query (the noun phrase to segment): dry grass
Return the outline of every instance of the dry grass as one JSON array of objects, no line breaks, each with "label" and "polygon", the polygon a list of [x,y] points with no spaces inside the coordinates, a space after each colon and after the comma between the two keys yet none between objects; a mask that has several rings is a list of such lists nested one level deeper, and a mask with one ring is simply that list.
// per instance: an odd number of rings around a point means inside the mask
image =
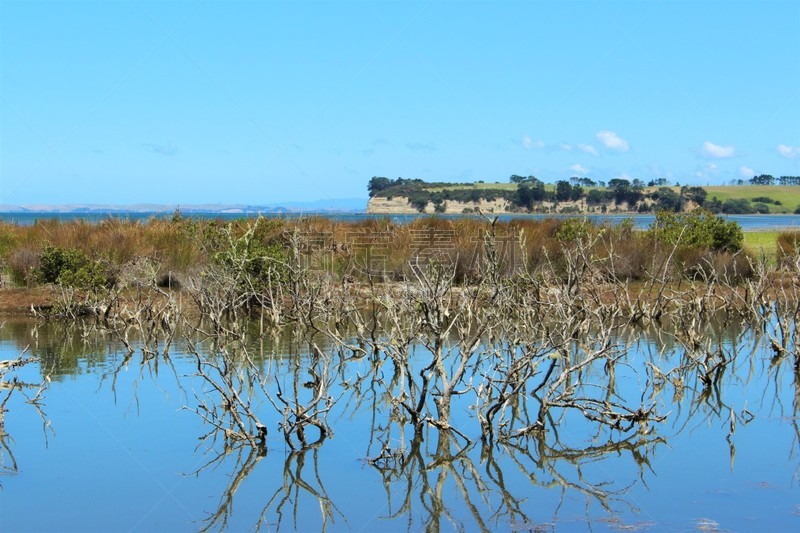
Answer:
[{"label": "dry grass", "polygon": [[[567,270],[567,257],[576,238],[583,239],[582,246],[590,241],[588,258],[606,280],[633,282],[648,279],[660,269],[670,252],[643,232],[635,231],[629,226],[599,226],[568,219],[520,219],[492,224],[488,220],[476,219],[419,218],[407,224],[394,224],[388,219],[371,219],[354,222],[341,222],[321,217],[295,219],[261,219],[256,229],[255,241],[265,246],[282,246],[289,252],[296,243],[299,257],[307,267],[356,280],[394,281],[413,278],[415,265],[435,260],[453,266],[457,283],[469,283],[478,273],[486,252],[487,235],[493,234],[500,273],[507,276],[526,268],[529,274],[545,267],[548,275],[562,276]],[[157,267],[156,279],[184,280],[207,267],[222,250],[254,226],[252,218],[225,223],[217,220],[157,219],[138,221],[110,218],[95,224],[82,221],[40,221],[30,226],[0,223],[0,266],[5,272],[6,287],[36,287],[35,273],[43,250],[48,246],[79,250],[88,258],[101,261],[117,272],[144,258]],[[690,270],[706,271],[710,268],[743,274],[746,257],[733,258],[702,251],[682,251],[671,275],[675,280]]]}]

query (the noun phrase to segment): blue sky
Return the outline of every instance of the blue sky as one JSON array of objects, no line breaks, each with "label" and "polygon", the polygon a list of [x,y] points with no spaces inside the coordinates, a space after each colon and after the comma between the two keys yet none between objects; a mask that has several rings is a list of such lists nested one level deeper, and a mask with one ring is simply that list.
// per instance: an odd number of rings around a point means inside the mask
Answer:
[{"label": "blue sky", "polygon": [[600,180],[623,177],[647,180],[662,177],[685,184],[716,184],[756,174],[800,175],[800,7],[799,1],[451,2],[376,2],[68,1],[0,1],[0,204],[116,203],[251,203],[366,197],[366,182],[375,175],[443,181],[507,181],[511,174],[534,175],[547,182],[578,175]]}]

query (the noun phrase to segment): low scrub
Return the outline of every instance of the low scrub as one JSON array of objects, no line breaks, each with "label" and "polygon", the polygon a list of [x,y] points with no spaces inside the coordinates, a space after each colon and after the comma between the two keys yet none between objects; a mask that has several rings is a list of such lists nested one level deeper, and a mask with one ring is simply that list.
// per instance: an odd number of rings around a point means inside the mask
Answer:
[{"label": "low scrub", "polygon": [[47,244],[42,251],[35,272],[36,278],[43,283],[57,284],[65,287],[81,289],[94,290],[114,284],[114,277],[111,265],[107,260],[98,260],[89,258],[82,251],[75,249],[64,249]]},{"label": "low scrub", "polygon": [[800,231],[788,231],[779,233],[777,239],[777,262],[780,267],[787,268],[800,268]]},{"label": "low scrub", "polygon": [[[174,290],[195,281],[234,272],[239,293],[270,294],[292,280],[292,273],[304,268],[332,278],[359,281],[398,281],[412,278],[417,267],[433,261],[454,266],[456,284],[471,284],[488,254],[492,254],[500,275],[511,276],[520,272],[547,272],[548,276],[562,276],[571,269],[578,249],[603,279],[624,281],[645,280],[664,273],[663,266],[673,256],[668,275],[674,279],[720,268],[725,275],[746,273],[740,226],[700,210],[687,213],[659,212],[653,225],[646,231],[635,230],[632,224],[597,225],[581,219],[515,220],[504,222],[475,218],[447,219],[435,217],[419,218],[407,224],[396,224],[387,219],[369,219],[358,222],[339,222],[319,217],[296,219],[244,219],[226,223],[216,220],[199,220],[177,217],[139,222],[110,219],[97,224],[46,222],[30,226],[0,225],[0,242],[5,242],[0,259],[16,285],[56,284],[86,289],[112,285],[119,274],[144,259],[153,265],[152,283]],[[791,255],[789,242],[784,238],[780,254]]]}]

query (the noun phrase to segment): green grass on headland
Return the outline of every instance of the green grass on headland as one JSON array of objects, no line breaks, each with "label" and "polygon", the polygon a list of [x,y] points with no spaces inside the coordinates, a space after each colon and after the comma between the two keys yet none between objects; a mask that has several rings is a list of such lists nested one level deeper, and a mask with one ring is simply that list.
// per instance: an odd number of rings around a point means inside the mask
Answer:
[{"label": "green grass on headland", "polygon": [[587,178],[573,178],[548,184],[533,176],[525,177],[514,175],[509,183],[479,181],[470,183],[428,182],[420,179],[390,178],[376,176],[370,179],[368,189],[370,197],[406,198],[408,206],[393,206],[400,212],[467,212],[483,200],[491,202],[503,200],[505,204],[504,210],[511,212],[548,213],[606,212],[653,213],[660,211],[681,212],[701,207],[717,214],[773,214],[800,213],[800,177],[785,176],[780,178],[780,183],[793,183],[789,185],[761,185],[763,180],[753,184],[729,186],[667,186],[665,180],[653,181],[646,187],[643,180],[611,179],[607,183],[602,181],[595,182]]},{"label": "green grass on headland", "polygon": [[708,199],[715,197],[722,202],[731,199],[746,199],[752,201],[759,198],[768,198],[781,203],[781,205],[769,204],[770,209],[770,213],[793,213],[800,204],[800,187],[796,186],[762,185],[747,185],[743,186],[712,186],[704,187],[708,194]]},{"label": "green grass on headland", "polygon": [[[517,189],[518,185],[514,183],[493,183],[478,182],[470,184],[456,184],[444,186],[439,185],[432,187],[426,187],[425,190],[432,192],[447,190],[483,190],[487,189],[515,191]],[[550,188],[555,188],[551,184]]]},{"label": "green grass on headland", "polygon": [[[720,202],[731,200],[743,199],[752,202],[761,202],[768,206],[770,214],[780,214],[793,213],[800,205],[800,186],[762,185],[742,185],[738,186],[708,186],[702,187],[707,191],[709,200],[715,198]],[[470,184],[456,184],[445,186],[438,184],[432,187],[426,187],[425,191],[434,192],[448,190],[481,190],[514,191],[518,188],[516,183],[477,182]],[[545,189],[549,191],[555,190],[555,185],[545,183]],[[655,191],[658,187],[648,187],[643,190],[648,193]],[[595,189],[604,190],[600,187],[584,187],[585,192]],[[680,187],[670,187],[675,193],[680,193]],[[764,202],[764,198],[770,201]]]}]

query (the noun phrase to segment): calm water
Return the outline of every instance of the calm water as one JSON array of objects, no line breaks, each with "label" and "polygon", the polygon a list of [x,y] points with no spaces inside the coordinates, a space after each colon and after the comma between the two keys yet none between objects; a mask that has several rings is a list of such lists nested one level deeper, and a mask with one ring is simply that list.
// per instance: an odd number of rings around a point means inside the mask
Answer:
[{"label": "calm water", "polygon": [[[82,220],[95,223],[110,217],[116,217],[128,220],[146,220],[153,217],[170,219],[173,213],[133,213],[129,214],[95,213],[90,214],[78,213],[0,213],[0,222],[28,225],[34,224],[38,220],[59,220],[63,222]],[[745,230],[764,230],[776,228],[800,228],[800,215],[729,215],[723,217],[735,221]],[[388,218],[396,223],[406,223],[421,217],[428,217],[432,215],[369,215],[362,213],[342,213],[338,214],[320,213],[319,216],[345,222],[351,222],[375,218],[379,219]],[[607,223],[616,224],[632,218],[636,227],[645,228],[651,224],[655,215],[611,215],[574,215],[597,223]],[[259,214],[215,213],[188,213],[183,215],[191,218],[232,220],[249,217],[254,219]],[[502,222],[517,218],[538,220],[556,217],[569,218],[573,215],[546,215],[506,214],[499,217]],[[265,213],[267,217],[298,218],[316,215],[314,213],[301,213],[277,214]],[[454,219],[477,215],[437,215],[438,217]]]},{"label": "calm water", "polygon": [[[328,418],[335,435],[307,452],[291,452],[277,428],[280,415],[267,401],[254,406],[271,423],[264,456],[241,447],[226,454],[221,443],[198,440],[209,430],[196,414],[181,407],[195,407],[208,390],[195,375],[198,363],[185,344],[173,343],[167,356],[145,357],[139,349],[132,357],[107,333],[57,325],[9,320],[0,330],[0,360],[14,357],[26,348],[42,359],[19,370],[18,378],[36,383],[47,370],[52,380],[45,397],[46,427],[34,408],[16,393],[6,405],[0,498],[3,531],[189,531],[202,530],[400,531],[417,530],[565,531],[670,530],[787,531],[800,529],[800,431],[797,418],[800,399],[791,360],[773,364],[762,340],[744,328],[721,329],[716,341],[732,358],[718,386],[704,394],[699,380],[691,376],[682,395],[668,382],[656,397],[658,411],[668,416],[650,435],[627,438],[618,432],[599,431],[579,416],[566,416],[544,437],[481,451],[478,427],[467,399],[454,405],[453,419],[474,441],[465,448],[459,440],[438,448],[435,433],[426,433],[424,442],[411,442],[411,431],[383,431],[385,405],[376,387],[336,389],[338,400]],[[640,397],[648,361],[666,371],[681,365],[682,349],[640,332],[630,332],[618,341],[630,371],[618,370],[619,397]],[[304,373],[307,349],[284,338],[258,342],[252,351],[286,391],[292,368]],[[378,435],[387,435],[407,452],[402,463],[383,467],[365,461],[379,453]],[[344,372],[349,384],[370,373],[370,364],[363,359],[347,362]],[[729,441],[731,410],[738,423]]]}]

